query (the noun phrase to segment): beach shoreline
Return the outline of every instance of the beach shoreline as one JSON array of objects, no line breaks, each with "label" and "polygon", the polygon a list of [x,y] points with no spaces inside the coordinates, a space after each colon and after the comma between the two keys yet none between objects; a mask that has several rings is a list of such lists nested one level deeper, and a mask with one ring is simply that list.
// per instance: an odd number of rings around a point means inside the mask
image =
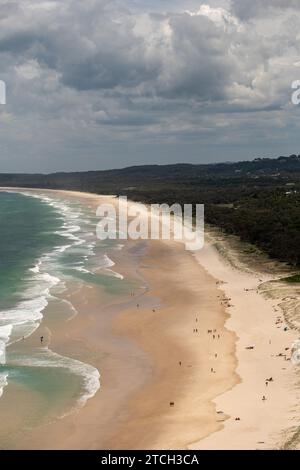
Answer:
[{"label": "beach shoreline", "polygon": [[[279,272],[267,273],[258,266],[255,270],[244,263],[232,263],[232,259],[226,261],[214,246],[217,238],[213,237],[202,252],[195,254],[199,262],[214,276],[219,280],[226,295],[225,305],[230,315],[225,326],[237,334],[236,352],[238,363],[236,371],[240,378],[240,383],[231,390],[217,397],[215,404],[231,418],[225,421],[224,429],[189,447],[199,449],[232,449],[237,450],[252,449],[279,449],[286,448],[287,443],[295,431],[299,417],[297,382],[297,366],[291,360],[292,345],[299,337],[298,331],[289,327],[281,307],[285,289],[283,282],[274,296],[266,295],[269,289],[274,290],[273,281],[284,276]],[[237,258],[240,253],[233,253]]]},{"label": "beach shoreline", "polygon": [[[276,355],[298,338],[295,332],[277,328],[275,306],[256,291],[262,282],[267,282],[272,278],[256,274],[243,273],[224,261],[215,248],[212,239],[196,256],[185,250],[183,244],[170,241],[126,242],[123,250],[115,254],[116,269],[121,275],[145,282],[132,298],[123,297],[117,305],[103,305],[103,292],[86,286],[79,296],[71,299],[79,315],[66,326],[65,331],[52,334],[51,345],[55,351],[65,352],[67,343],[69,355],[75,344],[82,342],[89,353],[85,359],[101,371],[101,388],[85,406],[73,414],[32,431],[20,444],[23,448],[86,449],[233,449],[279,448],[284,441],[283,432],[295,423],[297,397],[294,368],[288,360],[284,366]],[[94,194],[68,191],[33,189],[72,198],[96,207],[101,197]],[[274,382],[266,384],[266,378],[273,377]],[[117,199],[103,196],[114,204]],[[254,350],[245,349],[253,344]],[[268,400],[261,401],[265,394]],[[25,188],[6,188],[12,190]]]}]

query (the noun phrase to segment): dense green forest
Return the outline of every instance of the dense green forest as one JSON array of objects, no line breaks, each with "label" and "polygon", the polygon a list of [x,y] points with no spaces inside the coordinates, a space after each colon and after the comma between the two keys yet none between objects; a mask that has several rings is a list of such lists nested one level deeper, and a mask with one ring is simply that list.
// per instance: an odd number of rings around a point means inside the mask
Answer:
[{"label": "dense green forest", "polygon": [[273,257],[294,265],[300,265],[300,156],[292,155],[274,159],[260,158],[250,161],[230,163],[199,165],[184,164],[139,166],[116,170],[73,173],[39,174],[0,174],[0,186],[20,186],[59,189],[71,189],[106,194],[125,195],[137,201],[151,203],[205,203],[206,222],[217,226],[229,233],[238,235],[241,239],[255,244]]}]

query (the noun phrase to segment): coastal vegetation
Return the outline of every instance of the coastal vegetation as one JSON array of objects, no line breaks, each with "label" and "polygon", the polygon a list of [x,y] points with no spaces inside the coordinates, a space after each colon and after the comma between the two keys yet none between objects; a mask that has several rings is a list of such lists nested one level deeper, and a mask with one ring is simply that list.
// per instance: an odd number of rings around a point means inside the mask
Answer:
[{"label": "coastal vegetation", "polygon": [[300,283],[300,274],[294,274],[296,275],[289,276],[283,279],[286,282],[294,284],[299,283]]},{"label": "coastal vegetation", "polygon": [[132,200],[148,203],[194,203],[205,204],[205,220],[210,224],[217,226],[227,233],[238,235],[241,240],[249,242],[266,252],[269,256],[296,266],[300,266],[300,156],[293,155],[274,159],[258,158],[252,161],[201,165],[186,164],[137,166],[123,169],[72,173],[40,174],[0,174],[0,186],[22,186],[34,188],[44,188],[86,191],[102,194],[125,195]]}]

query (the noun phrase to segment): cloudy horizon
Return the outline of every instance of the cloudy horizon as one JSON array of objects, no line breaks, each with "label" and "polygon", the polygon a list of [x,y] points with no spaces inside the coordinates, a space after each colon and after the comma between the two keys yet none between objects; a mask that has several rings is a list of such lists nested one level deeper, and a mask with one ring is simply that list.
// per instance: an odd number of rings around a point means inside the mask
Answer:
[{"label": "cloudy horizon", "polygon": [[180,0],[60,0],[28,0],[12,1],[0,0],[0,79],[5,81],[7,88],[7,105],[0,105],[1,172],[43,172],[105,169],[147,164],[192,163],[207,163],[243,160],[258,157],[274,157],[300,152],[298,145],[300,107],[291,103],[291,82],[300,79],[300,47],[298,30],[300,26],[300,2],[293,0],[208,0],[204,1]]}]

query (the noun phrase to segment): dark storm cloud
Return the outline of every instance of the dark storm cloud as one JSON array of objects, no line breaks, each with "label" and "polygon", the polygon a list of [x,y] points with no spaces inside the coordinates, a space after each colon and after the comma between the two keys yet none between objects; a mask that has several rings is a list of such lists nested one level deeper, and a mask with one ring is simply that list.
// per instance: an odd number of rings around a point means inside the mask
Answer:
[{"label": "dark storm cloud", "polygon": [[[228,149],[228,155],[234,154],[234,146],[261,143],[264,128],[267,142],[279,139],[293,141],[296,123],[288,129],[288,116],[296,113],[296,109],[290,107],[290,82],[300,77],[300,47],[294,36],[300,27],[299,2],[218,0],[203,2],[180,2],[169,9],[170,2],[165,1],[160,12],[155,1],[155,12],[143,1],[66,0],[62,1],[21,0],[17,3],[4,1],[0,6],[0,42],[1,78],[7,80],[9,103],[0,116],[1,123],[0,134],[4,150],[2,159],[11,148],[16,167],[20,159],[20,149],[25,149],[31,166],[53,169],[58,165],[54,155],[62,155],[58,163],[67,169],[89,167],[91,159],[82,164],[82,148],[86,149],[84,158],[92,158],[92,166],[110,166],[102,160],[116,151],[115,147],[119,142],[124,165],[142,157],[141,148],[145,145],[145,159],[149,154],[151,145],[161,144],[162,154],[177,160],[183,159],[174,156],[189,140],[187,158],[209,154],[210,142]],[[164,149],[171,145],[175,145],[171,153]],[[128,146],[136,144],[136,153]],[[138,9],[131,8],[138,3]]]},{"label": "dark storm cloud", "polygon": [[268,14],[272,14],[276,9],[291,9],[300,10],[300,2],[297,0],[232,0],[232,6],[234,13],[238,16],[243,19],[248,19],[252,17],[261,16]]},{"label": "dark storm cloud", "polygon": [[[136,16],[130,12],[115,10],[105,2],[88,2],[81,7],[82,2],[73,1],[65,4],[62,9],[59,5],[45,15],[45,11],[36,12],[28,17],[28,23],[14,33],[10,28],[5,35],[5,28],[0,35],[0,51],[10,52],[18,60],[25,58],[37,59],[40,64],[55,70],[60,76],[61,84],[81,90],[113,89],[117,87],[128,88],[136,88],[138,93],[162,95],[167,97],[178,96],[197,96],[202,99],[219,98],[223,96],[222,88],[229,79],[232,65],[227,56],[228,37],[205,15],[192,16],[186,13],[166,15],[150,15],[146,18]],[[143,24],[148,31],[143,32]]]}]

